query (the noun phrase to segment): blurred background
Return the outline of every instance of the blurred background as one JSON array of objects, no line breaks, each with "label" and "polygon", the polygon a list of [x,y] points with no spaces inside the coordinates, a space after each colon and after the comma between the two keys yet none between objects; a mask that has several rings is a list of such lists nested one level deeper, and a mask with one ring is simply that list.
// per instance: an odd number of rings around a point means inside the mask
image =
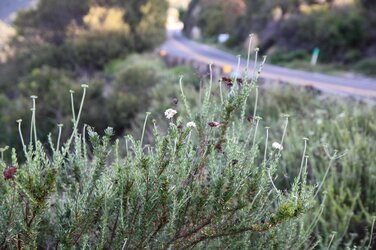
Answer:
[{"label": "blurred background", "polygon": [[188,9],[181,9],[181,15],[185,23],[184,31],[188,36],[203,39],[207,41],[218,41],[218,36],[224,33],[230,36],[223,42],[226,47],[234,49],[241,49],[246,48],[248,34],[255,33],[257,40],[256,46],[260,47],[261,51],[269,55],[270,62],[291,67],[309,69],[311,55],[315,48],[320,50],[320,62],[325,64],[319,66],[318,70],[326,72],[351,71],[371,75],[375,74],[376,59],[376,33],[374,28],[376,23],[376,2],[371,0],[191,0]]},{"label": "blurred background", "polygon": [[[200,73],[191,67],[195,63],[179,61],[196,53],[200,59],[207,51],[205,64],[222,59],[219,50],[213,52],[205,47],[189,50],[196,45],[180,35],[180,29],[185,37],[235,55],[239,54],[246,55],[250,32],[255,34],[252,49],[259,47],[262,55],[267,54],[269,63],[289,68],[320,72],[338,76],[372,77],[376,72],[376,25],[376,2],[368,0],[183,0],[64,0],[0,0],[0,85],[1,89],[0,102],[1,113],[0,124],[6,130],[0,136],[1,142],[14,145],[12,126],[18,115],[27,120],[31,93],[39,96],[41,124],[39,128],[42,136],[56,130],[56,122],[69,123],[69,95],[56,95],[78,87],[80,83],[90,83],[92,96],[86,114],[87,121],[94,123],[101,132],[107,125],[114,126],[119,135],[130,128],[138,113],[146,111],[153,99],[148,96],[153,91],[145,92],[145,88],[162,88],[159,82],[174,84],[180,74],[187,74],[193,90],[199,88],[201,78],[208,70],[206,66]],[[166,66],[155,53],[161,47],[178,54],[181,58]],[[168,30],[179,31],[179,37],[169,35]],[[303,81],[314,76],[305,75]],[[98,112],[105,114],[98,119]],[[373,84],[371,93],[376,93]],[[170,93],[169,99],[176,94]],[[346,81],[340,78],[337,82]]]},{"label": "blurred background", "polygon": [[[197,107],[200,102],[200,90],[207,80],[207,63],[214,58],[227,61],[228,54],[246,56],[250,33],[256,34],[252,49],[260,47],[260,54],[268,54],[268,63],[281,66],[282,75],[288,68],[309,72],[318,72],[342,78],[335,78],[348,93],[355,93],[363,78],[367,80],[363,93],[376,96],[376,28],[376,1],[370,0],[144,0],[0,0],[0,146],[8,145],[20,149],[16,120],[22,117],[24,138],[28,138],[30,119],[31,95],[37,95],[37,132],[42,141],[47,141],[49,133],[55,138],[58,131],[57,123],[65,124],[63,137],[69,136],[71,123],[70,90],[74,90],[75,106],[78,107],[81,95],[80,85],[84,83],[90,85],[82,120],[100,132],[108,126],[114,127],[117,137],[129,133],[139,136],[146,111],[152,111],[152,118],[164,124],[163,111],[171,107],[179,110],[181,104],[171,100],[179,96],[179,76],[184,74],[184,85],[189,101]],[[309,174],[314,184],[325,175],[328,159],[323,149],[322,144],[347,154],[331,169],[324,187],[327,192],[325,208],[312,235],[312,242],[319,242],[318,246],[344,249],[355,245],[365,249],[373,242],[370,232],[376,209],[376,110],[374,103],[358,98],[324,94],[312,87],[293,87],[274,80],[260,87],[260,114],[263,118],[262,126],[276,124],[270,138],[278,138],[282,129],[280,113],[289,113],[291,117],[281,169],[288,169],[288,179],[296,175],[296,167],[300,165],[303,136],[309,137]],[[203,70],[197,70],[197,62],[183,59],[193,55],[205,62]],[[166,64],[166,57],[172,52],[184,58]],[[305,81],[318,75],[305,73]],[[250,100],[249,110],[253,110],[254,100]],[[225,70],[221,69],[216,76],[220,77]],[[285,179],[278,185],[284,185]]]}]

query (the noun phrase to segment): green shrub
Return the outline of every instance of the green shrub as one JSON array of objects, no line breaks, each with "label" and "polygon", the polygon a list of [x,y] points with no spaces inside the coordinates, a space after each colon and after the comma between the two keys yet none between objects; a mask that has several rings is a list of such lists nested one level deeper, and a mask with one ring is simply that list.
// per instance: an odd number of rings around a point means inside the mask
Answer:
[{"label": "green shrub", "polygon": [[197,90],[201,89],[200,88],[200,84],[204,81],[201,78],[200,74],[193,68],[189,66],[183,65],[179,65],[175,67],[174,67],[168,70],[171,72],[171,77],[176,79],[176,76],[184,76],[184,79],[185,85],[192,86]]},{"label": "green shrub", "polygon": [[[304,170],[284,193],[274,185],[275,172],[279,169],[282,150],[277,147],[271,147],[267,135],[262,137],[257,133],[259,122],[249,123],[242,114],[250,92],[255,90],[255,85],[245,80],[241,89],[223,89],[222,94],[211,96],[220,89],[210,83],[198,112],[192,112],[186,101],[182,86],[181,97],[186,114],[179,108],[176,115],[171,118],[167,131],[162,132],[154,123],[154,145],[143,145],[144,131],[139,141],[126,135],[124,145],[118,140],[111,145],[112,129],[108,128],[102,138],[92,128],[84,126],[82,133],[77,131],[82,104],[75,116],[72,137],[60,147],[54,138],[50,140],[51,154],[47,154],[41,142],[34,137],[24,148],[26,163],[19,165],[14,151],[9,164],[1,159],[1,167],[4,172],[4,178],[0,178],[0,192],[2,196],[0,203],[0,248],[99,248],[130,249],[151,248],[156,249],[179,248],[254,248],[297,249],[306,244],[311,229],[304,230],[303,215],[311,209],[313,204],[313,188],[306,184],[307,174]],[[259,149],[260,145],[269,145],[267,152]],[[88,87],[84,85],[84,99]],[[127,75],[125,69],[120,76]],[[35,118],[32,124],[35,129]],[[149,72],[143,71],[147,77]],[[146,117],[145,124],[149,124]]]},{"label": "green shrub", "polygon": [[351,7],[347,8],[342,8],[317,10],[305,15],[298,15],[283,22],[280,32],[278,34],[278,44],[291,49],[303,48],[311,50],[317,46],[321,51],[320,58],[326,62],[350,59],[345,57],[349,50],[361,47],[366,35],[365,31],[366,23],[360,11]]},{"label": "green shrub", "polygon": [[[58,132],[57,124],[68,124],[72,119],[71,108],[66,104],[70,102],[70,93],[65,90],[76,91],[80,89],[80,84],[75,80],[75,76],[72,72],[46,67],[34,69],[30,74],[23,78],[19,84],[19,90],[22,96],[17,99],[12,101],[13,105],[10,109],[12,110],[9,115],[14,121],[20,118],[27,122],[30,113],[29,109],[31,101],[30,96],[34,95],[38,96],[38,101],[41,105],[37,105],[37,111],[36,118],[38,121],[37,133],[41,136],[41,140],[45,141],[49,132]],[[91,90],[86,99],[88,108],[83,116],[85,120],[94,124],[97,129],[105,129],[109,121],[108,112],[103,94],[104,85],[102,79],[93,78],[89,80],[84,81],[90,84]],[[65,140],[68,134],[63,132],[62,139]],[[77,108],[80,104],[77,100],[74,104]],[[29,135],[29,131],[25,130],[25,135]],[[24,110],[21,115],[19,110]],[[19,117],[14,117],[17,112]],[[103,115],[98,116],[98,112]]]},{"label": "green shrub", "polygon": [[[187,90],[190,97],[198,96],[198,91],[194,86],[198,87],[200,80],[195,72],[191,68],[180,66],[169,70],[155,55],[131,55],[127,60],[119,60],[109,63],[104,74],[99,73],[80,79],[77,74],[67,70],[58,69],[46,66],[36,68],[20,79],[17,89],[20,94],[13,99],[3,95],[0,104],[1,115],[0,120],[3,130],[1,137],[4,144],[17,145],[18,141],[12,135],[14,131],[14,121],[20,118],[27,122],[30,113],[29,108],[31,101],[29,97],[36,94],[43,105],[37,106],[38,134],[43,135],[42,140],[46,139],[48,132],[58,132],[57,123],[66,123],[72,120],[71,109],[65,105],[70,102],[70,94],[66,93],[65,89],[77,90],[82,82],[88,83],[91,89],[86,98],[87,107],[86,111],[82,116],[88,123],[93,124],[98,131],[102,131],[109,125],[114,127],[116,135],[122,134],[125,129],[129,129],[143,122],[143,111],[148,110],[163,113],[160,104],[169,104],[174,97],[178,97],[180,92],[177,74],[186,75]],[[67,134],[63,134],[62,138],[66,140]],[[24,130],[25,136],[30,132]],[[76,101],[75,106],[81,104]]]},{"label": "green shrub", "polygon": [[125,128],[130,128],[131,122],[140,111],[144,111],[149,107],[151,100],[151,89],[155,86],[162,83],[168,79],[166,72],[165,67],[159,59],[150,55],[131,55],[124,61],[120,62],[114,67],[115,75],[115,82],[113,83],[111,92],[108,99],[108,104],[109,108],[114,114],[111,121],[116,131],[122,130]]},{"label": "green shrub", "polygon": [[274,64],[285,63],[289,63],[295,60],[299,60],[310,61],[310,52],[306,50],[300,49],[295,50],[291,51],[284,49],[278,49],[272,53],[269,58],[270,58],[270,62]]},{"label": "green shrub", "polygon": [[[278,176],[286,176],[279,179],[279,185],[289,185],[300,170],[294,166],[299,163],[303,135],[309,138],[307,151],[310,156],[308,172],[311,180],[321,180],[326,173],[328,157],[325,150],[332,154],[337,150],[337,155],[346,154],[340,159],[335,161],[330,168],[323,188],[326,192],[326,202],[318,224],[312,237],[320,240],[318,245],[325,249],[332,242],[332,249],[341,249],[347,246],[355,246],[366,249],[367,245],[371,243],[370,233],[376,212],[376,159],[373,154],[376,150],[376,128],[375,117],[376,109],[375,105],[349,99],[337,98],[332,96],[318,95],[316,91],[310,91],[309,89],[285,86],[268,86],[260,89],[259,106],[259,112],[267,124],[273,124],[280,119],[279,113],[287,113],[291,115],[283,157],[283,162]],[[278,139],[279,135],[270,134],[271,141]],[[253,111],[251,106],[249,112]],[[251,103],[255,100],[251,98]],[[323,199],[322,195],[318,196]]]},{"label": "green shrub", "polygon": [[223,11],[219,8],[218,8],[212,7],[214,8],[210,8],[204,9],[200,15],[200,19],[198,21],[198,25],[203,28],[203,35],[206,37],[214,37],[221,33],[222,32],[224,32],[224,28],[225,24],[223,17]]},{"label": "green shrub", "polygon": [[376,58],[368,58],[360,61],[354,66],[354,70],[361,73],[368,75],[376,75]]},{"label": "green shrub", "polygon": [[95,70],[102,69],[109,62],[115,58],[122,58],[126,57],[129,52],[132,48],[128,37],[122,34],[111,33],[107,32],[103,32],[98,34],[98,32],[92,32],[73,40],[68,43],[68,47],[72,50],[72,53],[75,59],[75,63],[85,68]]}]

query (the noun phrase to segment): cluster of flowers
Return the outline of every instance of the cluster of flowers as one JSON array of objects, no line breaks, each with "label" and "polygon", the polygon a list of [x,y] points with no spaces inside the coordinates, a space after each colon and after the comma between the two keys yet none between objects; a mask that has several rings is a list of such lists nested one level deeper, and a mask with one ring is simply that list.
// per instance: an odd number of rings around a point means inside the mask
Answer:
[{"label": "cluster of flowers", "polygon": [[[177,113],[177,111],[173,109],[170,108],[166,110],[165,113],[164,112],[166,118],[171,120]],[[185,125],[190,128],[196,128],[196,123],[192,121],[189,122]]]},{"label": "cluster of flowers", "polygon": [[[169,108],[164,113],[166,118],[171,120],[177,113],[177,111],[171,108]],[[223,125],[223,123],[214,121],[208,123],[208,126],[212,127],[210,128],[215,128],[219,127]],[[280,151],[283,150],[283,145],[277,142],[273,142],[272,144],[272,148],[273,148]],[[192,121],[189,122],[185,125],[190,128],[196,128],[196,123]]]}]

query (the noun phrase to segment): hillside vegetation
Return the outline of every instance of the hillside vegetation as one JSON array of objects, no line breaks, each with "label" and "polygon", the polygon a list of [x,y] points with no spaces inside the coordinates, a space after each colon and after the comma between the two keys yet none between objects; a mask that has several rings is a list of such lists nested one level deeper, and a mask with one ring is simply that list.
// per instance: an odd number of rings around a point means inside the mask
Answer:
[{"label": "hillside vegetation", "polygon": [[[114,127],[117,134],[122,133],[125,128],[129,128],[132,119],[138,111],[147,107],[150,96],[145,95],[145,99],[141,100],[136,97],[139,93],[158,84],[168,77],[165,73],[158,74],[164,66],[160,63],[143,64],[146,60],[140,59],[139,63],[131,62],[131,54],[151,51],[164,41],[166,13],[169,4],[163,0],[124,1],[104,0],[86,0],[80,1],[40,0],[36,8],[20,12],[15,21],[16,34],[2,52],[5,58],[0,64],[1,91],[0,98],[0,126],[3,130],[0,136],[2,143],[14,145],[18,142],[14,137],[14,121],[19,118],[27,120],[29,116],[29,95],[37,95],[42,104],[36,117],[39,121],[38,132],[46,137],[49,132],[58,131],[56,124],[69,122],[72,118],[66,105],[69,95],[66,90],[76,91],[82,83],[89,84],[92,90],[88,102],[90,109],[85,115],[87,120],[95,123],[99,131],[110,125]],[[125,60],[124,69],[119,69],[117,73],[105,71],[118,59]],[[120,96],[120,90],[128,90],[127,96]],[[141,72],[147,67],[149,73],[144,76]],[[136,83],[145,82],[143,87]],[[138,82],[132,82],[141,76]]]},{"label": "hillside vegetation", "polygon": [[219,90],[212,81],[207,85],[202,106],[193,112],[186,97],[182,80],[180,82],[180,97],[184,105],[166,109],[164,114],[169,123],[167,129],[161,130],[155,120],[153,126],[153,145],[143,144],[145,131],[150,113],[146,113],[144,125],[139,140],[129,135],[122,139],[123,143],[118,139],[112,144],[113,128],[107,128],[103,137],[96,133],[93,128],[85,125],[82,130],[78,128],[88,88],[84,83],[82,98],[78,109],[72,104],[73,127],[71,137],[61,145],[61,125],[56,143],[51,136],[47,148],[39,141],[36,131],[36,96],[32,96],[33,104],[30,141],[25,141],[22,131],[23,121],[18,119],[20,139],[23,145],[23,152],[26,162],[20,165],[16,152],[12,150],[11,165],[7,166],[3,148],[1,163],[4,177],[0,179],[0,190],[2,197],[0,204],[0,248],[90,248],[105,249],[118,248],[137,249],[144,248],[153,249],[221,247],[242,248],[299,248],[306,245],[312,228],[304,226],[304,215],[311,212],[314,205],[314,187],[307,184],[307,162],[287,191],[279,190],[274,183],[274,176],[279,168],[286,128],[282,134],[281,144],[274,142],[271,146],[266,132],[265,151],[259,149],[258,118],[249,134],[249,125],[243,114],[250,93],[256,90],[257,74],[250,82],[245,79],[241,88],[223,89],[220,95],[212,96],[212,90]]},{"label": "hillside vegetation", "polygon": [[[219,249],[373,249],[375,245],[376,185],[376,107],[374,103],[343,97],[330,96],[311,88],[301,88],[259,80],[264,63],[257,62],[259,69],[250,79],[225,76],[221,79],[212,79],[210,70],[204,77],[185,65],[169,68],[156,56],[150,52],[163,41],[167,2],[160,0],[92,0],[79,1],[41,0],[37,8],[20,13],[16,21],[17,33],[6,48],[6,57],[0,66],[0,172],[0,249],[72,248],[85,249]],[[273,2],[286,12],[278,23],[284,27],[294,20],[293,25],[310,25],[317,22],[315,15],[319,13],[328,18],[327,29],[338,22],[327,14],[356,7],[356,21],[372,14],[372,2],[362,1],[340,7],[336,1],[319,4],[314,1],[252,1],[260,6],[259,12]],[[248,34],[250,30],[243,24],[251,13],[250,1],[200,1],[195,4],[207,4],[200,25],[209,25],[206,14],[215,27],[224,28],[233,35]],[[306,56],[304,51],[285,47],[285,37],[275,37],[274,54],[289,60],[297,55]],[[254,25],[273,24],[271,16],[266,19],[254,14],[251,18]],[[258,34],[262,47],[264,34],[253,26]],[[244,40],[228,41],[230,47]],[[361,50],[363,54],[372,55],[372,51]],[[344,54],[338,53],[338,60],[344,60]],[[372,57],[364,63],[372,66]],[[226,17],[218,23],[217,15]],[[365,36],[372,37],[372,29]],[[337,20],[346,23],[352,19]]]},{"label": "hillside vegetation", "polygon": [[360,0],[301,1],[289,0],[270,0],[266,1],[244,0],[192,0],[188,9],[182,15],[185,25],[185,33],[190,36],[194,27],[199,27],[204,39],[215,39],[220,33],[230,33],[230,38],[226,44],[230,48],[246,46],[249,33],[256,33],[258,40],[258,45],[263,52],[270,54],[271,62],[283,64],[289,63],[293,60],[305,61],[309,62],[313,49],[318,47],[321,51],[320,56],[320,62],[327,63],[336,63],[338,67],[369,74],[376,74],[374,67],[376,63],[376,49],[375,45],[376,35],[373,28],[376,24],[376,5],[374,1]]}]

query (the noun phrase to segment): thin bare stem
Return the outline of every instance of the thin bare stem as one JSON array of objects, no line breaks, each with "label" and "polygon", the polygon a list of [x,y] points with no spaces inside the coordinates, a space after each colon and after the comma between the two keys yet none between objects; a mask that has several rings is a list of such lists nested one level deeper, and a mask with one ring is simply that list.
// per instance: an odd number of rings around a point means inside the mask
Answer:
[{"label": "thin bare stem", "polygon": [[300,169],[298,176],[298,181],[300,180],[304,164],[304,160],[306,155],[307,143],[309,139],[307,138],[303,138],[304,142],[304,148],[302,156],[301,164]]},{"label": "thin bare stem", "polygon": [[57,142],[56,151],[58,151],[60,147],[60,145],[62,130],[63,124],[58,124],[58,130],[59,128],[58,134],[58,138]]},{"label": "thin bare stem", "polygon": [[83,89],[83,93],[80,105],[78,114],[74,124],[73,131],[73,132],[68,142],[67,149],[68,150],[73,139],[77,132],[78,125],[81,115],[85,99],[86,95],[87,88],[90,87],[86,84],[82,84],[81,86]]},{"label": "thin bare stem", "polygon": [[255,130],[253,140],[252,148],[255,146],[256,140],[258,129],[259,121],[263,118],[259,117],[254,117],[255,121],[256,119],[256,123]]},{"label": "thin bare stem", "polygon": [[70,96],[71,102],[72,114],[73,124],[75,124],[76,120],[75,110],[74,103],[74,98],[73,94],[74,96],[74,91],[72,90],[70,90]]},{"label": "thin bare stem", "polygon": [[20,120],[17,120],[18,126],[18,130],[22,145],[25,155],[26,155],[26,149],[27,149],[25,144],[23,136],[21,127],[22,119],[18,119]]},{"label": "thin bare stem", "polygon": [[185,94],[183,90],[183,76],[180,76],[179,83],[181,94],[183,101],[183,103],[185,107],[190,119],[193,120],[192,118],[193,118],[190,108],[190,107]]},{"label": "thin bare stem", "polygon": [[241,55],[237,55],[238,63],[237,62],[237,67],[235,75],[235,82],[236,82],[239,75],[240,67],[241,59]]},{"label": "thin bare stem", "polygon": [[337,233],[335,232],[333,232],[332,236],[327,248],[329,250],[330,249],[335,236]]},{"label": "thin bare stem", "polygon": [[283,145],[284,139],[286,135],[287,131],[287,129],[289,121],[289,117],[288,115],[284,115],[285,117],[285,124],[282,137],[281,139],[281,143],[279,144]]},{"label": "thin bare stem", "polygon": [[255,96],[255,101],[254,108],[253,117],[256,117],[258,105],[258,94],[259,96],[258,90],[258,86],[255,87],[255,93],[256,91]]},{"label": "thin bare stem", "polygon": [[222,88],[222,79],[219,80],[220,92],[221,104],[223,105],[224,102]]},{"label": "thin bare stem", "polygon": [[206,104],[209,103],[212,89],[213,76],[212,63],[210,63],[209,66],[210,76],[209,89],[206,94],[206,98],[205,102]]},{"label": "thin bare stem", "polygon": [[140,145],[141,143],[141,149],[142,147],[142,146],[144,138],[145,131],[148,118],[151,113],[150,112],[146,112],[146,115],[143,127],[141,138]]},{"label": "thin bare stem", "polygon": [[326,179],[333,162],[334,162],[335,159],[337,159],[337,151],[335,151],[333,155],[330,158],[330,160],[327,168],[323,178],[316,191],[314,195],[314,199],[316,198],[318,194],[322,187],[322,186]]},{"label": "thin bare stem", "polygon": [[259,48],[256,48],[255,51],[255,58],[253,70],[253,74],[252,78],[255,78],[256,74],[257,65],[258,59]]},{"label": "thin bare stem", "polygon": [[[30,130],[30,134],[29,145],[32,145],[33,139],[33,121],[34,119],[33,114],[32,112],[31,117]],[[31,108],[30,111],[33,112],[33,108]]]},{"label": "thin bare stem", "polygon": [[373,233],[376,219],[376,215],[375,217],[374,215],[372,224],[371,228],[370,239],[369,243],[367,247],[367,249],[371,249],[371,245],[373,240]]},{"label": "thin bare stem", "polygon": [[263,161],[266,166],[266,159],[267,155],[268,143],[269,131],[269,127],[266,127],[266,133],[265,146],[264,155],[264,159]]},{"label": "thin bare stem", "polygon": [[31,97],[33,103],[32,110],[32,123],[34,135],[34,138],[35,146],[37,146],[37,138],[36,121],[36,100],[38,97],[34,95],[32,96]]},{"label": "thin bare stem", "polygon": [[268,176],[275,191],[278,193],[279,191],[275,185],[272,177],[270,171],[271,168],[268,168]]},{"label": "thin bare stem", "polygon": [[249,37],[249,39],[248,52],[247,57],[246,72],[248,73],[250,61],[251,49],[253,42],[254,34],[250,34]]}]

